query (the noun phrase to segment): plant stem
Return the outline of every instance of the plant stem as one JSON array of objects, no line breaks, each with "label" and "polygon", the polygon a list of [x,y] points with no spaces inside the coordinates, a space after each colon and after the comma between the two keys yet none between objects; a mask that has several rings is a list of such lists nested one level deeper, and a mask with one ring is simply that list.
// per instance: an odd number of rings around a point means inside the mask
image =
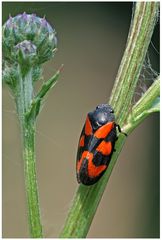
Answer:
[{"label": "plant stem", "polygon": [[[160,98],[159,100],[160,94],[160,77],[158,76],[156,80],[154,82],[141,98],[135,105],[132,109],[131,113],[129,114],[127,124],[123,127],[123,131],[124,131],[130,134],[142,121],[152,113],[161,111],[160,110]],[[158,100],[158,104],[154,104],[156,103],[156,100]]]},{"label": "plant stem", "polygon": [[38,238],[42,237],[42,228],[40,220],[40,214],[38,196],[37,184],[36,173],[36,168],[35,147],[35,123],[31,121],[26,122],[26,120],[23,124],[23,153],[24,161],[25,181],[25,185],[27,197],[28,211],[28,215],[30,231],[31,236],[35,238],[37,237]]},{"label": "plant stem", "polygon": [[[127,119],[130,110],[131,102],[135,89],[147,50],[148,46],[150,42],[154,27],[157,17],[159,4],[156,2],[137,2],[135,6],[135,11],[132,20],[129,34],[126,48],[119,70],[109,102],[114,108],[118,123],[122,126]],[[114,167],[120,152],[124,144],[126,137],[122,134],[120,134],[115,146],[116,152],[113,153],[111,161],[107,170],[104,176],[100,179],[98,183],[90,187],[86,186],[80,185],[77,191],[75,196],[66,221],[62,231],[60,235],[61,238],[75,238],[86,237],[92,221],[104,191],[112,171]],[[129,125],[127,129],[129,131]]]},{"label": "plant stem", "polygon": [[127,118],[130,109],[130,105],[139,77],[147,51],[148,47],[150,43],[155,24],[157,20],[159,4],[158,2],[137,2],[135,5],[135,9],[133,13],[132,21],[130,27],[130,29],[127,41],[126,49],[121,62],[112,92],[109,103],[114,107],[117,120],[118,124],[124,125],[123,124]]},{"label": "plant stem", "polygon": [[40,215],[38,195],[36,175],[36,168],[35,163],[36,165],[35,150],[35,119],[31,118],[26,118],[26,112],[27,112],[31,102],[33,93],[32,80],[32,68],[23,76],[20,68],[22,67],[18,66],[19,77],[17,86],[17,90],[16,101],[18,114],[20,122],[21,129],[21,133],[23,145],[24,170],[25,174],[25,187],[27,198],[28,215],[30,232],[31,237],[38,238],[42,237],[42,228],[40,219]]}]

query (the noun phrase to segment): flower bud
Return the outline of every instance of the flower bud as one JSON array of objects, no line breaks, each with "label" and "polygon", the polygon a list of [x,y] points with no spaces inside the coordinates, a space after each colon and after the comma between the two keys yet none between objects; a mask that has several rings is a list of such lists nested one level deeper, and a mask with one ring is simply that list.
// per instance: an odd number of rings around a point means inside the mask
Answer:
[{"label": "flower bud", "polygon": [[13,17],[10,16],[6,23],[3,26],[2,30],[3,38],[2,42],[4,59],[8,60],[15,62],[15,60],[19,62],[20,60],[20,52],[22,53],[23,59],[30,59],[30,62],[34,62],[36,64],[41,64],[46,61],[52,58],[54,50],[56,49],[57,44],[56,33],[55,31],[46,20],[47,19],[38,17],[34,14],[29,14],[23,13]]},{"label": "flower bud", "polygon": [[32,64],[36,61],[37,57],[36,50],[36,46],[29,41],[25,40],[24,41],[19,43],[14,47],[13,52],[13,58],[14,56],[16,61],[20,63],[20,65],[28,64],[30,68],[31,65],[32,67]]},{"label": "flower bud", "polygon": [[2,81],[6,83],[12,90],[15,90],[18,76],[18,73],[17,68],[15,64],[12,64],[12,67],[9,63],[5,61],[5,63],[3,60],[2,65]]}]

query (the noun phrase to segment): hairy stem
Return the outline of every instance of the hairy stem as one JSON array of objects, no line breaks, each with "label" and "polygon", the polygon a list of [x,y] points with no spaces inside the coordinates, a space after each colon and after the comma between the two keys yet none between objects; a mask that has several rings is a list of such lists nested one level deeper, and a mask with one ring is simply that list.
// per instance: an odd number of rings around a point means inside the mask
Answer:
[{"label": "hairy stem", "polygon": [[18,66],[19,77],[17,87],[17,91],[16,101],[18,114],[20,122],[21,131],[23,146],[24,171],[25,173],[25,186],[27,198],[27,202],[28,214],[30,233],[31,237],[38,238],[42,237],[42,228],[40,219],[40,215],[38,195],[36,175],[36,168],[35,163],[36,165],[35,150],[35,119],[29,118],[31,119],[26,119],[26,113],[30,105],[32,98],[33,93],[32,82],[32,69],[23,76],[22,75],[21,68],[22,67]]},{"label": "hairy stem", "polygon": [[142,121],[152,113],[161,111],[160,110],[160,101],[159,96],[160,98],[160,78],[159,75],[152,85],[145,93],[141,98],[135,105],[129,115],[128,118],[127,124],[123,127],[123,131],[125,131],[130,134]]},{"label": "hairy stem", "polygon": [[35,123],[31,121],[31,122],[28,121],[23,123],[23,138],[24,148],[23,152],[24,160],[25,180],[25,185],[27,197],[28,209],[28,215],[29,221],[30,233],[32,237],[38,238],[42,237],[42,228],[40,220],[39,200],[38,199],[37,181],[36,176],[36,167],[35,146]]},{"label": "hairy stem", "polygon": [[114,107],[118,123],[122,125],[127,118],[130,108],[130,103],[134,94],[134,93],[140,73],[147,51],[148,47],[150,43],[155,24],[157,20],[158,13],[158,9],[159,5],[158,2],[139,2],[135,4],[135,10],[134,10],[131,24],[127,42],[126,49],[122,59],[118,73],[116,79],[112,92],[109,103]]}]

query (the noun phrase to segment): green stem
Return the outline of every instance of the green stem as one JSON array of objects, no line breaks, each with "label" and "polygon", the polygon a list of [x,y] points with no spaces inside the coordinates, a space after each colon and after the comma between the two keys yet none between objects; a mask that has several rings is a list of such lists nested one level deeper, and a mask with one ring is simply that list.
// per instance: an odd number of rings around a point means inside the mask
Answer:
[{"label": "green stem", "polygon": [[151,107],[153,107],[152,104],[159,96],[160,98],[160,76],[158,76],[154,82],[150,87],[143,95],[138,102],[134,105],[132,109],[132,113],[130,113],[131,118],[133,118],[132,120],[137,118],[137,116],[141,115],[145,114],[143,115],[149,114],[150,110],[150,109],[154,109],[152,110],[156,109]]},{"label": "green stem", "polygon": [[[117,122],[122,126],[127,119],[129,112],[131,102],[143,63],[152,34],[157,17],[159,4],[155,2],[137,2],[136,5],[133,19],[131,25],[126,48],[119,70],[112,93],[110,100],[110,103],[114,108],[117,118]],[[75,238],[86,237],[92,221],[104,191],[112,171],[114,167],[120,152],[124,144],[126,137],[122,134],[120,134],[115,146],[116,150],[113,154],[108,169],[105,174],[98,183],[94,185],[89,187],[80,185],[77,191],[75,196],[66,221],[62,231],[60,235],[61,238]],[[127,129],[129,131],[129,125]]]},{"label": "green stem", "polygon": [[25,187],[27,198],[28,215],[30,232],[31,237],[38,238],[42,237],[42,228],[40,219],[40,215],[38,195],[36,175],[36,168],[35,163],[36,165],[35,150],[35,119],[30,118],[26,119],[26,113],[29,107],[32,100],[33,91],[32,82],[32,69],[23,76],[22,75],[20,66],[18,66],[19,77],[17,86],[17,90],[16,101],[18,114],[20,122],[22,139],[23,143],[23,156],[24,160],[25,182]]},{"label": "green stem", "polygon": [[157,20],[159,4],[158,2],[138,2],[135,6],[135,11],[134,11],[129,33],[127,41],[126,49],[122,59],[118,73],[116,79],[112,92],[109,103],[114,107],[118,123],[122,125],[127,118],[130,109],[130,105],[139,77],[147,51],[148,47],[150,43],[155,24]]},{"label": "green stem", "polygon": [[24,147],[23,145],[24,151],[23,155],[24,157],[24,161],[25,181],[25,185],[27,197],[28,209],[28,217],[29,221],[30,233],[31,237],[38,238],[43,237],[42,234],[42,228],[40,220],[39,200],[38,199],[37,181],[36,176],[36,168],[35,147],[35,123],[31,121],[27,121],[23,123],[23,139]]},{"label": "green stem", "polygon": [[[147,117],[152,113],[161,111],[160,110],[160,105],[159,101],[160,93],[160,79],[159,75],[152,85],[145,93],[141,98],[135,105],[132,109],[131,113],[129,114],[127,124],[123,127],[123,131],[127,132],[129,134]],[[155,104],[157,100],[158,100],[158,104]]]}]

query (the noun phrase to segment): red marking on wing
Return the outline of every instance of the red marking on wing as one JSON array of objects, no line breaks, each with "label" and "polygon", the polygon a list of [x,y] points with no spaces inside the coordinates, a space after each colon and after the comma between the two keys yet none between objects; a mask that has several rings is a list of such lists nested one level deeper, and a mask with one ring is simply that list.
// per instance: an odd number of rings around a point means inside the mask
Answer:
[{"label": "red marking on wing", "polygon": [[91,135],[92,133],[92,127],[88,116],[87,115],[85,126],[85,134],[87,135]]},{"label": "red marking on wing", "polygon": [[101,138],[103,138],[104,139],[110,132],[113,128],[114,126],[114,122],[108,122],[108,123],[99,128],[94,134],[94,136],[100,139]]},{"label": "red marking on wing", "polygon": [[106,165],[96,166],[93,164],[93,153],[92,153],[88,151],[84,151],[80,160],[78,161],[77,166],[77,170],[79,173],[83,159],[85,159],[85,157],[88,161],[88,176],[92,178],[96,177],[102,173],[107,167]]},{"label": "red marking on wing", "polygon": [[81,158],[78,162],[77,165],[77,170],[79,173],[80,169],[83,159],[85,159],[85,158],[89,160],[87,161],[91,160],[92,162],[93,157],[93,153],[91,153],[88,151],[84,151],[82,154]]},{"label": "red marking on wing", "polygon": [[94,178],[100,175],[107,167],[106,165],[96,166],[93,164],[92,159],[89,159],[88,166],[88,176],[92,178]]},{"label": "red marking on wing", "polygon": [[102,153],[104,155],[110,155],[112,151],[112,146],[111,142],[108,142],[102,141],[96,149],[97,151]]},{"label": "red marking on wing", "polygon": [[83,135],[82,135],[79,142],[79,147],[83,147],[84,145],[85,136]]}]

